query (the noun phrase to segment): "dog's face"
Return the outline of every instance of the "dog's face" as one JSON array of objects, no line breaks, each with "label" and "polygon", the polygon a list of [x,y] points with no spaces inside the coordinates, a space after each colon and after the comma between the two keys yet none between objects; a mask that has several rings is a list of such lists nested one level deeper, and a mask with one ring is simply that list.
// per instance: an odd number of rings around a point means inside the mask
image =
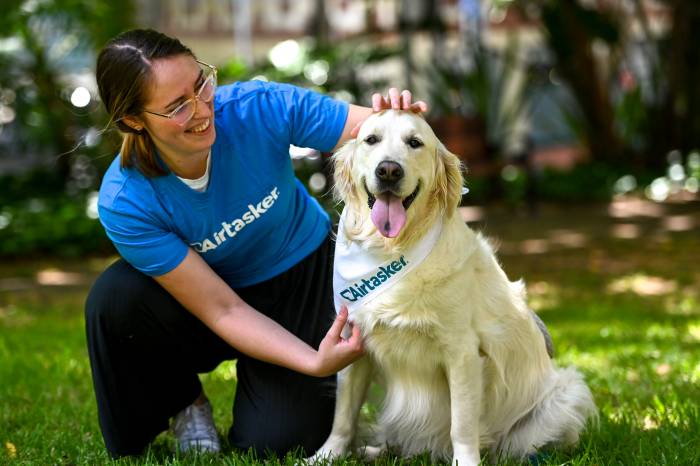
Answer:
[{"label": "dog's face", "polygon": [[448,152],[422,117],[407,111],[385,111],[369,117],[363,124],[357,138],[347,143],[335,156],[336,193],[348,206],[361,216],[368,216],[378,232],[386,238],[397,238],[417,217],[424,218],[429,215],[451,215],[456,208],[461,194],[462,178],[457,157]]}]

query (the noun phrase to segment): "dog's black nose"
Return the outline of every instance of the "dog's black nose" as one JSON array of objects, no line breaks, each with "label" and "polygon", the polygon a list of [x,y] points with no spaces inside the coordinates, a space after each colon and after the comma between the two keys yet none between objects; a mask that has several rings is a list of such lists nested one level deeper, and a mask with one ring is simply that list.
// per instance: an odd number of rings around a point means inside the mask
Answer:
[{"label": "dog's black nose", "polygon": [[384,161],[379,163],[375,171],[375,174],[380,181],[385,182],[392,183],[398,181],[403,177],[404,173],[402,167],[398,163],[390,161]]}]

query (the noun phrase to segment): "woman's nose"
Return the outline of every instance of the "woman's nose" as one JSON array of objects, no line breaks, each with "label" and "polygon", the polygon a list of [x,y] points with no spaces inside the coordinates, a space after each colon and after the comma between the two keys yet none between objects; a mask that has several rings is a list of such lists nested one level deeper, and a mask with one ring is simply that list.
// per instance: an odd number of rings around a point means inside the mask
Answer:
[{"label": "woman's nose", "polygon": [[195,112],[192,118],[203,118],[211,116],[213,112],[213,100],[209,102],[204,102],[197,98],[195,100],[196,109],[195,107]]}]

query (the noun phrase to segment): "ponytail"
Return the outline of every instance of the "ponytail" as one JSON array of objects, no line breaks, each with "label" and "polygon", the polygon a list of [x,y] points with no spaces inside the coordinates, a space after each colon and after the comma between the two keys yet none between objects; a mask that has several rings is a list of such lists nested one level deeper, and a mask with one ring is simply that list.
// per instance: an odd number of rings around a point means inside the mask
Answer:
[{"label": "ponytail", "polygon": [[120,165],[122,168],[134,166],[147,177],[157,177],[167,174],[166,170],[159,163],[155,151],[154,145],[149,135],[144,129],[140,131],[122,132],[121,159]]}]

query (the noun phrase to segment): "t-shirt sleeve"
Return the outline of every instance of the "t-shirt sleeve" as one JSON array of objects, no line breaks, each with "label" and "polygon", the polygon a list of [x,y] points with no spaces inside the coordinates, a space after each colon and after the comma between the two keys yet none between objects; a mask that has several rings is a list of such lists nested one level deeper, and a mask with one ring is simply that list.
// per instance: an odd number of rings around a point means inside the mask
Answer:
[{"label": "t-shirt sleeve", "polygon": [[151,276],[159,276],[171,271],[181,263],[188,251],[188,246],[173,232],[169,231],[145,211],[140,209],[132,203],[121,203],[126,205],[98,205],[100,220],[104,227],[107,235],[123,258],[139,271]]},{"label": "t-shirt sleeve", "polygon": [[289,129],[290,142],[296,146],[311,148],[326,152],[334,148],[340,137],[346,121],[349,107],[347,103],[333,99],[317,92],[287,84],[271,84],[267,93],[272,107],[279,107],[279,113],[273,113],[285,118]]}]

